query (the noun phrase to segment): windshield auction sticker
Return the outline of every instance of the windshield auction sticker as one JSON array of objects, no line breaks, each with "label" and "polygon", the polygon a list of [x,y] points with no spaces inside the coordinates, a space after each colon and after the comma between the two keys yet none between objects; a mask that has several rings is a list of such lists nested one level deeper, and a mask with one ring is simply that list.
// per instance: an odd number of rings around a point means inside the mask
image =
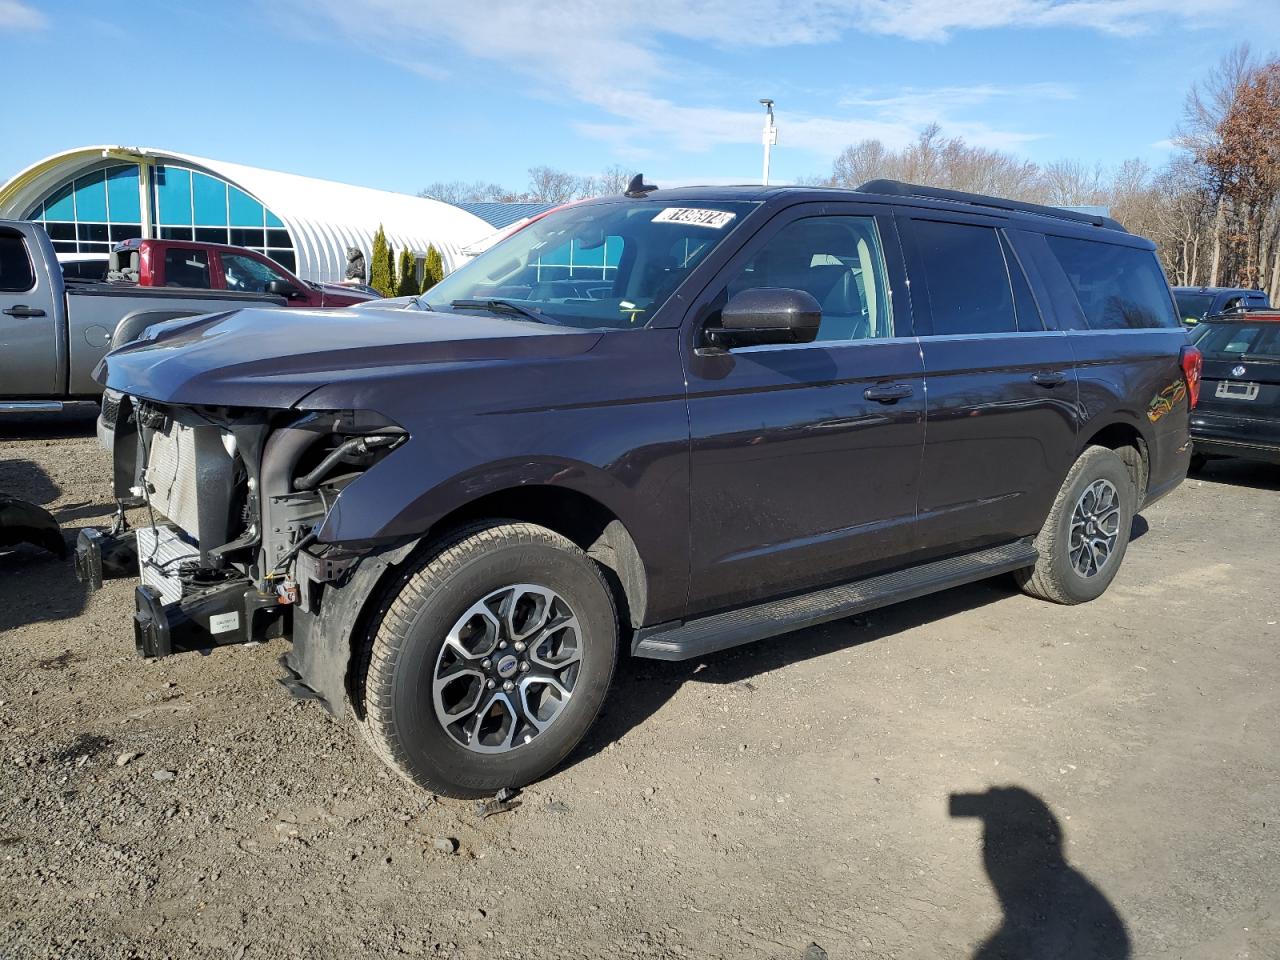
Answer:
[{"label": "windshield auction sticker", "polygon": [[722,229],[732,221],[737,215],[733,212],[701,208],[665,208],[653,217],[652,223],[675,223],[706,227],[714,229]]}]

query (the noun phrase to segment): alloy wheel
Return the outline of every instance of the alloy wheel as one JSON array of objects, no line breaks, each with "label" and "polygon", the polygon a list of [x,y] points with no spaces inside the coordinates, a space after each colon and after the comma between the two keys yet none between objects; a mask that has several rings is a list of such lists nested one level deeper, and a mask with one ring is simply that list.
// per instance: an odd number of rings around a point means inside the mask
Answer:
[{"label": "alloy wheel", "polygon": [[1119,493],[1110,480],[1098,479],[1088,486],[1077,501],[1072,513],[1069,552],[1071,565],[1080,576],[1087,579],[1097,575],[1110,561],[1119,538],[1121,513]]},{"label": "alloy wheel", "polygon": [[578,617],[560,595],[546,586],[524,583],[506,586],[483,597],[461,615],[447,635],[437,660],[431,689],[435,715],[450,737],[462,747],[480,753],[503,753],[528,744],[555,722],[570,700],[580,672],[583,647]]}]

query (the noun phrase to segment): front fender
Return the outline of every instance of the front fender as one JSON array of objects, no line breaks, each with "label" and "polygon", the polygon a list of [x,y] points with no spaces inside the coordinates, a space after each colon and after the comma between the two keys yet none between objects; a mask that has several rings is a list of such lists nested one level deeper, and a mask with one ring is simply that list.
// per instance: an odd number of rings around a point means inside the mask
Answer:
[{"label": "front fender", "polygon": [[606,507],[629,528],[643,519],[633,515],[631,496],[620,481],[601,468],[579,461],[549,457],[512,458],[480,464],[445,477],[433,478],[410,454],[411,446],[395,452],[347,486],[336,499],[317,532],[317,539],[324,543],[372,544],[387,543],[425,535],[443,518],[473,502],[493,494],[531,486],[558,487],[586,495]]}]

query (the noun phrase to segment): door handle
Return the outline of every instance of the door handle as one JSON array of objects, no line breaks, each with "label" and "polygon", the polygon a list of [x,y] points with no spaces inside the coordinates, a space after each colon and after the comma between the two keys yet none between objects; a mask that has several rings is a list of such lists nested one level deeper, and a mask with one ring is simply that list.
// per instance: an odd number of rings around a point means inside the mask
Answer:
[{"label": "door handle", "polygon": [[44,309],[34,308],[23,304],[19,304],[3,310],[3,314],[14,317],[22,318],[41,317],[46,315]]},{"label": "door handle", "polygon": [[872,400],[884,403],[891,403],[912,396],[913,390],[912,385],[900,383],[896,384],[885,384],[869,387],[864,390],[864,397],[868,400]]},{"label": "door handle", "polygon": [[1067,375],[1059,371],[1041,371],[1032,375],[1031,380],[1038,385],[1046,387],[1052,387],[1060,385],[1066,382]]}]

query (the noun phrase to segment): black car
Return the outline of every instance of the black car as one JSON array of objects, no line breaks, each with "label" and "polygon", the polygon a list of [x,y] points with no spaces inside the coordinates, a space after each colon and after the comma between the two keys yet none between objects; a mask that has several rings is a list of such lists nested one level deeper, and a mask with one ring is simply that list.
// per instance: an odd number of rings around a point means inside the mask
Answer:
[{"label": "black car", "polygon": [[1196,342],[1203,355],[1203,381],[1200,404],[1191,416],[1191,432],[1194,443],[1194,467],[1199,468],[1208,458],[1231,457],[1280,463],[1280,312],[1260,311],[1207,319]]},{"label": "black car", "polygon": [[121,397],[101,426],[114,443],[116,497],[160,519],[129,533],[84,534],[77,553],[82,575],[94,583],[134,538],[142,572],[134,628],[139,651],[147,657],[277,636],[290,640],[288,683],[336,713],[353,712],[381,756],[402,774],[434,792],[472,796],[536,779],[563,761],[595,719],[623,656],[685,660],[989,576],[1011,573],[1029,594],[1068,605],[1097,598],[1119,571],[1135,511],[1173,489],[1186,475],[1199,366],[1151,244],[1101,217],[878,180],[858,190],[747,187],[661,190],[645,187],[553,211],[501,242],[400,310],[328,311],[245,310],[164,324],[105,358],[98,377]]},{"label": "black car", "polygon": [[1173,289],[1179,315],[1184,324],[1193,326],[1210,316],[1249,309],[1267,309],[1271,306],[1267,294],[1261,290],[1249,288],[1227,287],[1186,287],[1180,286]]}]

